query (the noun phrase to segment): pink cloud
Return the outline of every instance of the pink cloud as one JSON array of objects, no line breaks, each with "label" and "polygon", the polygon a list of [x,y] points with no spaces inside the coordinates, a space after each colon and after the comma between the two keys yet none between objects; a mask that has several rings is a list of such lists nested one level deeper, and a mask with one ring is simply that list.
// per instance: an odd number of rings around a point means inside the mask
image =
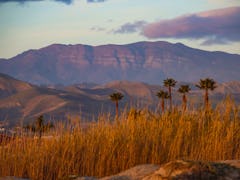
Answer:
[{"label": "pink cloud", "polygon": [[148,38],[152,39],[157,38],[185,38],[198,39],[202,39],[206,40],[209,44],[224,42],[226,43],[230,41],[240,41],[240,7],[231,7],[227,8],[209,11],[193,14],[178,17],[174,19],[159,21],[160,22],[151,23],[147,25],[143,28],[142,34]]}]

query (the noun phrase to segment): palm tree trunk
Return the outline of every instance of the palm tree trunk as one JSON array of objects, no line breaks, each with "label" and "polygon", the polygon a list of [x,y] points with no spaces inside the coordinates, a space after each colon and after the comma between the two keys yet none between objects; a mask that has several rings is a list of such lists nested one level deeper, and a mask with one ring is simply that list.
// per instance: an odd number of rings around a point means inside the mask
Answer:
[{"label": "palm tree trunk", "polygon": [[39,129],[39,139],[41,139],[42,135],[42,129]]},{"label": "palm tree trunk", "polygon": [[116,101],[116,116],[118,119],[118,101]]},{"label": "palm tree trunk", "polygon": [[207,110],[209,107],[209,102],[208,89],[205,89],[205,109]]},{"label": "palm tree trunk", "polygon": [[170,111],[172,111],[172,98],[171,87],[169,85],[169,93],[170,107]]},{"label": "palm tree trunk", "polygon": [[162,98],[161,104],[161,108],[163,114],[164,113],[165,105],[164,98]]},{"label": "palm tree trunk", "polygon": [[187,99],[185,94],[184,93],[182,98],[183,104],[183,109],[185,112],[187,104]]}]

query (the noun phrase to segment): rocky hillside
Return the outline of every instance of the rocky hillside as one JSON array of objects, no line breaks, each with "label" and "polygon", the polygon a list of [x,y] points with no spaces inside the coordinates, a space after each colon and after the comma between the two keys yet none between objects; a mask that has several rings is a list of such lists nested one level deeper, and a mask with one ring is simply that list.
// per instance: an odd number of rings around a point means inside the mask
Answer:
[{"label": "rocky hillside", "polygon": [[[164,88],[158,85],[152,85],[140,82],[122,81],[113,81],[102,85],[90,84],[81,84],[65,86],[37,86],[15,79],[0,73],[0,121],[6,121],[11,125],[15,125],[34,121],[38,116],[43,114],[46,119],[53,121],[65,120],[70,118],[81,117],[85,120],[90,121],[97,117],[100,113],[106,113],[110,112],[114,113],[115,109],[114,103],[110,101],[109,96],[112,93],[117,91],[123,93],[124,97],[120,104],[120,108],[129,107],[144,108],[157,109],[159,101],[156,95],[157,91]],[[210,98],[213,104],[225,98],[226,94],[231,94],[236,103],[240,104],[240,81],[232,82],[218,84],[218,88],[212,93],[210,93]],[[202,91],[194,88],[194,84],[190,84],[193,90],[188,95],[188,101],[190,105],[201,105],[202,101]],[[181,101],[181,95],[177,91],[177,87],[173,89],[173,95],[174,105],[180,105]]]},{"label": "rocky hillside", "polygon": [[7,60],[0,59],[0,72],[7,74],[19,79],[36,84],[69,84],[86,82],[105,83],[114,80],[126,80],[146,82],[157,84],[167,77],[172,77],[180,81],[188,81],[193,82],[208,76],[213,78],[220,82],[225,81],[240,80],[240,55],[224,53],[225,52],[209,52],[191,48],[179,43],[175,44],[160,41],[158,42],[141,42],[124,45],[105,45],[99,46],[77,45],[66,45],[56,44],[37,50],[30,50]]}]

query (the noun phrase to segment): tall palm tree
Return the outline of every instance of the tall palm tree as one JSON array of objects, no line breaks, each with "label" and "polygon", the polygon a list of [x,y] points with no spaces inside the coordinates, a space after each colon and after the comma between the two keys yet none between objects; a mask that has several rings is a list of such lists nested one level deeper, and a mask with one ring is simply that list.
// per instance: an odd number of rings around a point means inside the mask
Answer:
[{"label": "tall palm tree", "polygon": [[204,78],[206,79],[200,79],[199,83],[195,86],[198,87],[200,89],[206,90],[205,91],[205,95],[204,99],[205,103],[205,108],[208,109],[209,105],[209,96],[208,92],[209,90],[213,91],[216,87],[216,82],[214,80],[209,78]]},{"label": "tall palm tree", "polygon": [[189,85],[181,85],[179,89],[178,90],[179,93],[183,94],[182,98],[183,108],[184,112],[186,110],[187,102],[186,92],[187,94],[191,89]]},{"label": "tall palm tree", "polygon": [[119,93],[121,92],[115,92],[117,93],[113,93],[110,95],[110,99],[114,102],[116,103],[116,117],[118,117],[118,102],[124,97],[123,94]]},{"label": "tall palm tree", "polygon": [[162,114],[164,112],[165,106],[165,101],[164,100],[168,98],[169,98],[169,96],[168,92],[161,90],[157,92],[156,96],[160,99],[161,99],[161,106]]},{"label": "tall palm tree", "polygon": [[176,81],[172,78],[168,78],[164,80],[164,86],[168,88],[169,97],[170,103],[170,112],[172,109],[172,87],[174,87],[176,85],[177,81]]}]

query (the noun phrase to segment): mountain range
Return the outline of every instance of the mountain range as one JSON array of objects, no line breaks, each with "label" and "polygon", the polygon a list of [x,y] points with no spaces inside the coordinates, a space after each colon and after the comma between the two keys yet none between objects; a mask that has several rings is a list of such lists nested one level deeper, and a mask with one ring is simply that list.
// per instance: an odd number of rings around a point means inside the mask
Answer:
[{"label": "mountain range", "polygon": [[186,46],[180,43],[173,44],[167,42],[159,41],[157,42],[140,42],[123,45],[104,45],[98,46],[80,45],[69,45],[55,44],[36,50],[29,50],[10,59],[0,59],[0,72],[11,76],[21,80],[35,84],[61,84],[68,85],[76,83],[90,82],[97,83],[104,83],[115,80],[124,80],[144,82],[152,84],[160,84],[164,78],[171,77],[179,81],[197,82],[200,78],[210,77],[219,82],[223,82],[236,80],[240,80],[240,55],[236,54],[231,54],[223,52],[212,52],[195,49]]},{"label": "mountain range", "polygon": [[[0,123],[8,124],[9,126],[13,126],[30,123],[34,122],[38,116],[43,115],[49,121],[64,121],[70,119],[80,119],[86,122],[97,120],[98,115],[101,114],[114,113],[115,109],[115,104],[109,100],[109,95],[114,92],[121,92],[124,96],[123,100],[120,103],[121,112],[126,107],[134,107],[139,109],[146,108],[157,110],[159,101],[156,96],[156,92],[164,87],[157,85],[153,85],[141,82],[121,81],[113,81],[102,85],[92,84],[78,84],[66,86],[52,86],[39,86],[27,83],[16,79],[4,74],[0,74]],[[240,81],[234,81],[236,82],[221,83],[213,93],[210,93],[210,98],[213,103],[214,104],[225,98],[227,94],[231,94],[237,104],[240,104]],[[190,106],[197,105],[201,105],[202,101],[202,91],[195,88],[193,84],[190,83],[192,90],[188,95],[188,101]],[[173,88],[173,95],[174,105],[180,105],[181,101],[181,95],[177,92],[177,88],[183,83],[179,82],[177,87]]]}]

